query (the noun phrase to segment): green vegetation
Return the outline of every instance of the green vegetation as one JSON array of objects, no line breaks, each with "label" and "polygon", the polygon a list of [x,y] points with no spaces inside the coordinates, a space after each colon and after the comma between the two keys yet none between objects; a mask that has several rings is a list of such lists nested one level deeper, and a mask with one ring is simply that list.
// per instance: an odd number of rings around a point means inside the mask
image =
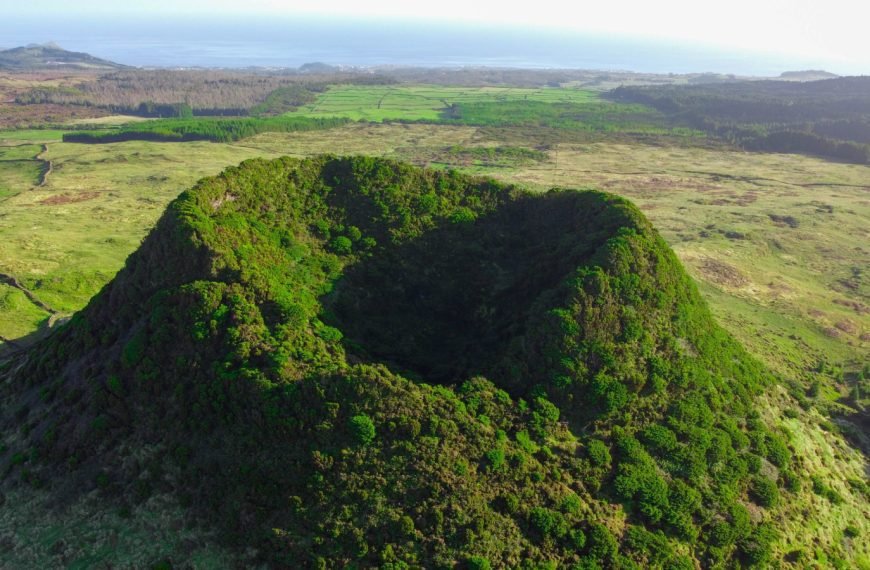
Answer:
[{"label": "green vegetation", "polygon": [[11,142],[15,143],[20,142],[34,143],[51,142],[60,142],[66,130],[50,129],[34,129],[12,130],[0,130],[0,142]]},{"label": "green vegetation", "polygon": [[376,432],[374,424],[369,416],[365,415],[358,415],[352,417],[350,421],[350,425],[353,436],[358,443],[362,445],[367,445],[373,442],[375,438]]},{"label": "green vegetation", "polygon": [[[482,567],[538,567],[543,564],[616,567],[689,567],[769,560],[778,534],[772,523],[750,519],[742,503],[762,493],[747,464],[759,452],[791,465],[792,457],[767,448],[776,434],[755,403],[772,378],[716,324],[670,249],[636,208],[625,200],[597,192],[555,191],[537,195],[487,179],[421,169],[377,158],[252,160],[201,182],[175,200],[124,269],[84,310],[6,371],[19,381],[2,384],[11,412],[2,417],[11,446],[1,459],[14,480],[53,485],[61,478],[116,502],[163,491],[176,495],[235,548],[255,547],[270,564],[452,566],[462,561]],[[351,248],[329,245],[342,236]]]},{"label": "green vegetation", "polygon": [[21,291],[6,284],[0,284],[0,329],[2,336],[6,339],[17,339],[25,336],[38,329],[48,316],[45,312],[31,302]]},{"label": "green vegetation", "polygon": [[191,106],[185,103],[179,103],[165,104],[155,103],[151,101],[147,101],[140,104],[135,114],[140,117],[157,118],[184,118],[188,119],[193,117],[193,112]]},{"label": "green vegetation", "polygon": [[229,142],[266,132],[300,132],[333,128],[346,123],[345,119],[325,119],[301,117],[277,117],[272,118],[218,119],[170,119],[129,124],[118,128],[104,131],[87,131],[67,133],[63,135],[64,142],[87,143],[103,143],[139,140],[170,142],[182,142],[206,140],[216,142]]},{"label": "green vegetation", "polygon": [[547,159],[547,153],[522,147],[504,146],[468,147],[460,145],[454,145],[443,150],[444,156],[437,155],[432,157],[433,159],[440,158],[449,164],[462,164],[466,166],[503,167],[512,167],[542,162]]},{"label": "green vegetation", "polygon": [[38,145],[24,144],[15,146],[0,146],[0,200],[16,194],[27,188],[38,185],[47,166],[44,162],[36,158],[42,151],[42,147]]},{"label": "green vegetation", "polygon": [[[76,132],[65,134],[64,141],[86,143],[115,142],[130,140],[180,141],[203,140],[222,142],[238,140],[264,132],[291,132],[333,127],[342,124],[342,120],[425,122],[494,127],[528,127],[601,133],[623,133],[650,135],[696,136],[701,133],[684,128],[669,129],[660,113],[641,105],[627,105],[605,101],[593,92],[574,89],[460,88],[340,85],[328,89],[322,84],[299,84],[276,89],[260,104],[252,108],[251,112],[262,116],[275,115],[287,109],[292,111],[282,117],[233,119],[199,119],[167,120],[130,124],[106,131]],[[142,103],[136,114],[152,117],[191,116],[191,107],[180,105]]]},{"label": "green vegetation", "polygon": [[751,150],[782,152],[800,152],[830,157],[859,164],[870,164],[870,77],[846,77],[804,83],[784,81],[760,81],[688,86],[619,87],[608,94],[610,100],[650,105],[668,115],[674,120],[738,143]]},{"label": "green vegetation", "polygon": [[557,88],[464,88],[429,86],[334,86],[311,102],[293,113],[314,117],[344,117],[356,120],[377,121],[412,121],[481,126],[522,127],[644,134],[671,134],[692,136],[699,134],[689,129],[671,129],[665,124],[663,116],[649,107],[614,103],[602,99],[599,94],[588,90]]},{"label": "green vegetation", "polygon": [[339,85],[331,88],[317,98],[314,103],[301,107],[295,114],[316,117],[343,117],[351,119],[377,122],[391,120],[420,121],[439,121],[446,109],[455,104],[506,103],[521,101],[530,101],[542,103],[555,103],[596,104],[600,101],[598,95],[589,91],[574,89],[530,89],[503,87],[466,88],[458,87],[426,86],[367,86]]},{"label": "green vegetation", "polygon": [[67,51],[54,44],[50,43],[43,45],[32,45],[4,50],[0,50],[0,70],[31,71],[62,68],[67,69],[109,71],[126,67],[85,53]]},{"label": "green vegetation", "polygon": [[270,93],[263,102],[251,108],[250,114],[260,116],[278,115],[293,111],[299,107],[316,101],[318,94],[326,90],[326,86],[317,84],[296,84],[276,89]]},{"label": "green vegetation", "polygon": [[644,109],[641,105],[627,106],[602,101],[597,93],[581,89],[488,87],[471,88],[432,86],[368,86],[340,85],[332,87],[317,98],[315,102],[300,108],[294,113],[315,117],[344,117],[355,120],[375,121],[419,121],[436,122],[448,119],[459,119],[454,114],[466,107],[480,111],[498,109],[514,110],[518,104],[528,104],[538,110],[547,109],[554,105],[568,106],[576,111],[599,112],[636,112]]},{"label": "green vegetation", "polygon": [[606,102],[562,103],[545,102],[534,100],[453,104],[442,113],[442,120],[448,123],[479,126],[543,127],[554,129],[574,129],[598,132],[618,132],[660,134],[676,134],[695,135],[700,134],[687,129],[673,131],[665,126],[662,118],[651,109],[638,105],[618,105]]},{"label": "green vegetation", "polygon": [[[165,204],[196,179],[250,156],[325,152],[382,154],[413,161],[494,174],[506,180],[520,180],[534,188],[586,185],[601,187],[633,199],[662,232],[702,288],[718,319],[756,355],[782,372],[790,393],[778,388],[758,398],[767,425],[783,422],[788,431],[768,431],[784,441],[797,465],[780,473],[780,501],[774,512],[781,535],[771,545],[777,563],[794,550],[803,551],[802,564],[845,564],[867,556],[863,541],[842,542],[843,529],[851,524],[866,535],[867,501],[862,491],[863,463],[861,453],[845,445],[838,427],[824,416],[845,409],[836,399],[854,386],[866,344],[860,337],[868,327],[863,280],[852,270],[865,265],[863,252],[842,246],[864,230],[866,167],[837,164],[806,157],[742,153],[719,147],[655,146],[635,143],[553,144],[544,148],[523,138],[527,130],[513,132],[455,126],[351,124],[328,131],[262,134],[235,145],[194,142],[180,146],[140,141],[90,146],[49,142],[46,156],[56,166],[47,186],[10,197],[3,205],[1,222],[3,271],[15,275],[42,300],[63,311],[79,310],[114,274],[155,221]],[[600,468],[591,464],[598,448],[583,437],[572,454],[590,461],[590,468],[577,476],[573,466],[563,469],[590,492],[606,492],[615,448],[606,445]],[[15,339],[49,317],[16,293],[18,302],[4,304],[3,336]],[[480,462],[445,459],[451,473],[483,472],[488,452],[503,449],[506,463],[492,475],[511,473],[523,458],[495,439],[480,446]],[[559,453],[560,446],[541,441],[532,424],[507,436],[529,454]],[[527,498],[514,488],[492,501],[525,522]],[[844,501],[836,503],[812,491],[812,473]],[[350,255],[362,254],[363,239],[347,228],[329,239],[343,236],[355,244]],[[544,160],[491,150],[500,147],[546,153]],[[408,433],[426,433],[426,421],[401,423]],[[610,528],[627,549],[619,513]],[[774,478],[769,445],[760,472]],[[332,424],[347,435],[347,418],[360,412],[355,410]],[[340,341],[324,326],[318,326],[318,337]],[[541,506],[559,512],[563,496]],[[46,131],[15,133],[23,142]],[[803,395],[813,382],[820,386],[816,396]],[[389,425],[377,419],[379,441]],[[83,189],[100,189],[93,197],[81,195]],[[817,373],[822,354],[828,364]],[[20,566],[46,567],[53,564],[33,563]],[[530,479],[546,475],[531,470]]]},{"label": "green vegetation", "polygon": [[40,145],[30,144],[19,144],[21,145],[9,146],[0,146],[0,161],[7,162],[11,161],[30,160],[32,159],[42,151],[42,147]]}]

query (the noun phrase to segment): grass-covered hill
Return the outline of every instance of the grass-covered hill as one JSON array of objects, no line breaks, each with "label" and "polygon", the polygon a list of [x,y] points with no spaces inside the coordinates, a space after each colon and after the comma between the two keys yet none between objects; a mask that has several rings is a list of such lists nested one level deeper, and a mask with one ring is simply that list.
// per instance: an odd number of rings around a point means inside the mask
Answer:
[{"label": "grass-covered hill", "polygon": [[67,51],[52,43],[42,45],[34,44],[0,51],[0,70],[13,71],[29,71],[62,69],[69,70],[112,71],[126,68],[126,66],[92,56],[86,53]]},{"label": "grass-covered hill", "polygon": [[673,568],[763,566],[784,554],[775,550],[778,505],[802,484],[784,435],[763,422],[752,401],[769,381],[767,373],[718,327],[672,252],[637,209],[626,201],[600,192],[560,190],[535,195],[497,182],[376,159],[328,157],[250,161],[201,182],[175,200],[124,269],[83,311],[41,344],[4,365],[2,389],[3,487],[31,484],[55,494],[59,503],[84,493],[98,492],[107,505],[136,505],[159,493],[173,493],[199,523],[217,529],[226,545],[271,567],[494,568]]}]

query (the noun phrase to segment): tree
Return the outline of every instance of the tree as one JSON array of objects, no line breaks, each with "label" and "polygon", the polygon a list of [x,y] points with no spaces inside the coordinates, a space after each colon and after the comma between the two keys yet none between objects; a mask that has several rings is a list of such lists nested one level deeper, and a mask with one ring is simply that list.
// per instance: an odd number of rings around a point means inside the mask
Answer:
[{"label": "tree", "polygon": [[364,414],[353,416],[350,420],[350,427],[352,435],[358,444],[363,445],[368,445],[375,439],[376,432],[374,423],[370,417]]}]

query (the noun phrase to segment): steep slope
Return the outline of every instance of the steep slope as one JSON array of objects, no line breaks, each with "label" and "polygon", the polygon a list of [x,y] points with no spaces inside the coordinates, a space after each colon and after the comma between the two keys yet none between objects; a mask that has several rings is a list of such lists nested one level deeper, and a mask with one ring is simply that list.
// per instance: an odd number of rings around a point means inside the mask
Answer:
[{"label": "steep slope", "polygon": [[66,498],[97,488],[108,503],[135,504],[155,493],[173,492],[204,523],[219,530],[225,543],[277,567],[490,567],[691,567],[766,563],[772,554],[777,504],[798,479],[786,438],[761,420],[752,402],[770,378],[714,321],[669,248],[632,204],[604,193],[557,190],[539,196],[491,181],[369,158],[250,160],[181,194],[112,283],[66,326],[3,370],[4,486],[30,482]]},{"label": "steep slope", "polygon": [[81,70],[112,71],[128,67],[84,53],[67,51],[52,43],[42,45],[34,44],[0,51],[0,70],[15,71],[31,71],[53,69],[72,69]]}]

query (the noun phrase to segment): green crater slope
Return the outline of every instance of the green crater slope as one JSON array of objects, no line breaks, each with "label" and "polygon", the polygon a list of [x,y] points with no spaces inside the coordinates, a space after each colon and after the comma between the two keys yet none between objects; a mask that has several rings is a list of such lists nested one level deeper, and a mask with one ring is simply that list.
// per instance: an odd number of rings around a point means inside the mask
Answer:
[{"label": "green crater slope", "polygon": [[684,568],[767,564],[777,535],[775,514],[793,479],[791,451],[778,433],[761,422],[752,402],[770,376],[717,326],[672,252],[633,204],[605,193],[558,190],[536,195],[497,182],[376,159],[328,157],[250,161],[201,182],[175,200],[124,269],[80,314],[36,347],[6,364],[2,374],[5,485],[38,484],[64,498],[96,489],[110,505],[135,505],[155,493],[174,493],[198,523],[216,529],[227,545],[272,567],[467,567]]}]

